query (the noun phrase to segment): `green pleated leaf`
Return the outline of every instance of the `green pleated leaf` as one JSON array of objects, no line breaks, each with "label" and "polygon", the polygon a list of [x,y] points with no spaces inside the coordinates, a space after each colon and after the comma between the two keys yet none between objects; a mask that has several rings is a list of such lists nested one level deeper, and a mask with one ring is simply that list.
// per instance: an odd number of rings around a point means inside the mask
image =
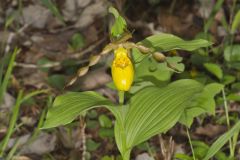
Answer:
[{"label": "green pleated leaf", "polygon": [[168,64],[168,68],[175,72],[183,72],[185,68],[184,64],[182,63],[181,63],[183,58],[181,57],[176,56],[174,57],[167,57],[166,60]]},{"label": "green pleated leaf", "polygon": [[[133,96],[128,104],[124,106],[116,106],[108,100],[97,93],[89,91],[85,92],[72,92],[57,97],[54,102],[53,106],[49,110],[43,128],[50,128],[71,123],[80,113],[95,107],[103,106],[110,110],[114,115],[116,119],[115,124],[114,133],[117,145],[124,160],[129,160],[130,154],[133,147],[143,142],[157,134],[166,132],[178,122],[186,109],[191,107],[196,101],[196,97],[203,95],[209,96],[212,98],[219,90],[220,86],[217,84],[211,84],[205,87],[200,83],[194,80],[179,80],[163,88],[153,87],[148,87],[143,89]],[[208,103],[201,102],[200,108],[204,108]],[[199,99],[204,101],[204,96],[203,99]]]},{"label": "green pleated leaf", "polygon": [[[166,51],[175,50],[181,50],[192,51],[203,47],[207,47],[211,45],[212,45],[212,43],[208,41],[203,39],[199,39],[188,41],[186,41],[178,37],[171,34],[161,33],[163,34],[159,34],[148,37],[142,41],[138,43],[150,48],[151,48],[155,51],[166,52]],[[142,60],[143,58],[147,56],[140,53],[141,52],[137,49],[133,49],[133,54],[134,62],[138,62]]]},{"label": "green pleated leaf", "polygon": [[117,143],[119,149],[124,159],[128,159],[132,148],[137,145],[145,141],[153,136],[157,134],[166,132],[176,124],[179,120],[184,112],[184,110],[192,105],[192,102],[196,101],[195,97],[205,91],[204,86],[200,83],[196,81],[192,80],[179,80],[163,88],[153,87],[148,87],[143,89],[131,98],[129,105],[129,109],[126,113],[124,120],[124,124],[115,123],[115,136]]},{"label": "green pleated leaf", "polygon": [[[193,80],[181,80],[173,83],[164,88],[150,87],[143,90],[131,99],[130,108],[127,114],[125,121],[126,132],[128,133],[127,138],[128,147],[134,146],[146,140],[152,136],[161,132],[165,132],[173,126],[179,119],[184,109],[192,98],[192,94],[193,95],[202,91],[203,85]],[[184,89],[184,93],[182,92]]]},{"label": "green pleated leaf", "polygon": [[159,63],[152,58],[150,57],[146,57],[137,67],[136,65],[135,72],[135,78],[136,80],[141,79],[150,80],[154,78],[158,80],[159,81],[168,81],[170,79],[171,75],[170,69],[167,67],[166,63]]},{"label": "green pleated leaf", "polygon": [[90,109],[96,107],[103,106],[112,111],[116,118],[121,119],[121,113],[117,110],[120,110],[120,107],[114,107],[114,104],[113,104],[108,100],[95,92],[89,91],[85,92],[71,92],[57,97],[54,102],[53,107],[49,109],[46,120],[43,127],[44,129],[49,128],[56,127],[61,125],[65,125],[71,122],[82,112]]},{"label": "green pleated leaf", "polygon": [[240,60],[240,56],[239,52],[240,48],[240,45],[231,45],[227,46],[224,50],[224,57],[225,61],[230,62],[238,62],[239,64]]},{"label": "green pleated leaf", "polygon": [[203,90],[200,94],[196,94],[194,98],[189,106],[185,108],[184,115],[183,113],[179,121],[183,124],[189,127],[190,127],[193,121],[193,119],[203,113],[206,113],[215,114],[215,107],[216,105],[214,100],[214,96],[220,92],[223,88],[223,85],[216,83],[211,83],[213,84],[206,85],[203,89]]},{"label": "green pleated leaf", "polygon": [[211,73],[219,79],[221,80],[223,77],[223,72],[220,66],[216,64],[212,63],[204,63],[204,67]]},{"label": "green pleated leaf", "polygon": [[166,52],[167,51],[180,49],[183,50],[192,51],[202,47],[207,47],[211,45],[212,43],[208,41],[203,39],[199,39],[188,41],[186,41],[174,35],[170,34],[162,33],[163,34],[154,35],[147,38],[140,43],[146,46],[157,49],[157,50]]},{"label": "green pleated leaf", "polygon": [[240,122],[237,122],[234,126],[233,128],[232,128],[227,132],[218,138],[212,145],[208,151],[207,154],[203,160],[208,160],[216,154],[229,140],[235,133],[239,132],[240,128]]}]

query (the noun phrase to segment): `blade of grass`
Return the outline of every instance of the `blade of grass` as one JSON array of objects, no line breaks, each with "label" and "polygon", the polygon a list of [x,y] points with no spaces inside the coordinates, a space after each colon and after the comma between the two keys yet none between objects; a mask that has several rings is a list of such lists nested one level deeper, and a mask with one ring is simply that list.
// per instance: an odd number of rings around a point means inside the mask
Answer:
[{"label": "blade of grass", "polygon": [[38,90],[40,91],[35,91],[30,93],[26,95],[22,98],[21,103],[22,103],[28,99],[39,94],[46,93],[50,90]]},{"label": "blade of grass", "polygon": [[19,139],[17,139],[14,145],[8,154],[6,160],[12,160],[12,158],[16,152],[18,147],[20,143]]},{"label": "blade of grass", "polygon": [[14,63],[16,56],[20,51],[20,49],[15,48],[10,60],[8,67],[8,68],[5,75],[1,85],[0,88],[0,102],[1,104],[4,95],[6,91],[9,80],[14,66]]},{"label": "blade of grass", "polygon": [[20,91],[17,98],[15,105],[13,109],[13,115],[11,116],[10,125],[9,125],[7,133],[1,145],[0,146],[0,157],[2,157],[7,146],[9,142],[9,140],[11,136],[14,131],[14,130],[18,116],[21,102],[23,94],[23,92],[21,89]]},{"label": "blade of grass", "polygon": [[227,132],[219,137],[212,145],[209,149],[206,155],[203,160],[208,160],[214,156],[224,145],[224,144],[228,143],[226,142],[230,140],[235,133],[239,132],[240,128],[240,121],[238,122]]},{"label": "blade of grass", "polygon": [[37,127],[37,129],[36,127],[31,137],[28,142],[29,143],[30,143],[37,137],[40,132],[40,128],[43,127],[44,122],[47,112],[48,108],[52,106],[53,99],[50,95],[47,102],[47,107],[43,109],[43,110],[40,117]]},{"label": "blade of grass", "polygon": [[[229,115],[228,106],[225,94],[225,90],[223,89],[222,89],[222,94],[224,102],[224,106],[226,117],[227,124],[228,130],[231,128],[230,123]],[[232,140],[230,137],[229,141],[230,155],[232,157],[234,157],[234,152],[233,147]]]},{"label": "blade of grass", "polygon": [[207,33],[212,24],[214,20],[215,15],[216,15],[219,10],[219,8],[220,10],[223,4],[224,0],[218,0],[214,6],[214,7],[210,15],[210,16],[204,26],[204,32]]},{"label": "blade of grass", "polygon": [[56,6],[56,4],[55,4],[50,0],[41,0],[42,3],[47,7],[48,7],[48,8],[52,13],[52,14],[58,18],[63,24],[64,26],[65,24],[64,19],[60,12]]},{"label": "blade of grass", "polygon": [[[19,111],[20,106],[23,102],[32,97],[42,93],[46,93],[49,91],[47,90],[42,90],[38,91],[35,91],[31,93],[30,93],[23,97],[23,91],[20,91],[17,98],[14,108],[12,117],[11,118],[9,128],[6,136],[3,141],[0,145],[0,157],[2,157],[6,148],[8,143],[11,136],[14,132],[16,127],[17,127],[16,123]],[[47,109],[44,109],[42,114],[40,118],[40,120],[38,126],[36,130],[38,131],[37,133],[34,132],[36,136],[39,131],[40,129],[39,129],[43,124],[44,119],[46,115]],[[16,152],[18,145],[14,146],[8,155],[8,158],[5,160],[11,159],[12,155]]]},{"label": "blade of grass", "polygon": [[[2,84],[3,73],[4,63],[5,56],[3,56],[3,58],[0,62],[0,84]],[[1,101],[0,100],[0,102],[1,102]]]}]

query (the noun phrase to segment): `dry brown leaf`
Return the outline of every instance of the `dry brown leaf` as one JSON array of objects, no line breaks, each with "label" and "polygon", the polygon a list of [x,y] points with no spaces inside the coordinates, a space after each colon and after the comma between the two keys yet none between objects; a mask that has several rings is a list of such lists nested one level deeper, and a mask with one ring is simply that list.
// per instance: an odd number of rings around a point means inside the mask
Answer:
[{"label": "dry brown leaf", "polygon": [[207,124],[207,125],[199,127],[196,129],[195,134],[203,136],[207,136],[208,137],[213,138],[221,134],[226,131],[226,126],[219,125]]},{"label": "dry brown leaf", "polygon": [[29,24],[33,27],[35,28],[42,29],[45,27],[52,15],[50,11],[46,8],[40,5],[30,5],[28,6],[23,8],[22,13],[23,13],[21,18],[19,18],[19,21],[23,24]]},{"label": "dry brown leaf", "polygon": [[15,156],[11,159],[14,160],[33,160],[31,158],[24,156]]},{"label": "dry brown leaf", "polygon": [[93,90],[102,86],[111,81],[111,77],[108,73],[107,75],[105,68],[102,68],[98,69],[94,71],[90,72],[85,76],[81,78],[80,79],[78,83],[78,86],[79,84],[81,90]]},{"label": "dry brown leaf", "polygon": [[46,132],[41,132],[37,138],[31,143],[23,146],[21,149],[20,153],[23,154],[33,154],[42,155],[46,153],[48,153],[54,150],[56,145],[57,138],[56,135],[52,134],[44,133]]},{"label": "dry brown leaf", "polygon": [[82,28],[86,27],[92,23],[93,23],[95,18],[98,17],[100,17],[106,14],[107,10],[107,3],[106,3],[103,1],[95,1],[95,3],[88,6],[84,9],[81,15],[77,21],[77,23],[75,25],[76,28]]}]

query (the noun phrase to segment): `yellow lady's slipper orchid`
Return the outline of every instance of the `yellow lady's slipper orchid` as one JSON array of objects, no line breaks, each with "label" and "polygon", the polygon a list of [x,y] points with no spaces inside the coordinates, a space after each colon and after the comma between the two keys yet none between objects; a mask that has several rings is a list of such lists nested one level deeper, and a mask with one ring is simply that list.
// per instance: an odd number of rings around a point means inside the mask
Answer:
[{"label": "yellow lady's slipper orchid", "polygon": [[119,91],[128,91],[130,88],[133,81],[134,76],[134,72],[133,65],[129,57],[128,58],[128,53],[126,49],[122,47],[118,47],[114,52],[114,58],[111,69],[112,71],[112,76],[114,83],[116,87]]}]

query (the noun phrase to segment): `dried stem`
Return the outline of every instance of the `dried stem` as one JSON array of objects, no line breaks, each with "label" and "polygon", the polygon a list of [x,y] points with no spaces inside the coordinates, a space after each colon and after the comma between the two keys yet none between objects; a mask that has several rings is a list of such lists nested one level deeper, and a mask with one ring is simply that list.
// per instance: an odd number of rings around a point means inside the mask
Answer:
[{"label": "dried stem", "polygon": [[82,144],[81,148],[82,154],[82,160],[86,160],[87,151],[85,150],[87,150],[86,145],[86,136],[85,132],[86,124],[84,118],[85,117],[80,116],[80,138],[82,143],[80,144]]},{"label": "dried stem", "polygon": [[159,137],[159,141],[161,149],[162,157],[163,155],[164,160],[171,160],[172,158],[172,156],[174,152],[174,148],[175,144],[171,136],[167,143],[168,144],[167,146],[164,142],[164,140],[161,135],[160,133]]}]

